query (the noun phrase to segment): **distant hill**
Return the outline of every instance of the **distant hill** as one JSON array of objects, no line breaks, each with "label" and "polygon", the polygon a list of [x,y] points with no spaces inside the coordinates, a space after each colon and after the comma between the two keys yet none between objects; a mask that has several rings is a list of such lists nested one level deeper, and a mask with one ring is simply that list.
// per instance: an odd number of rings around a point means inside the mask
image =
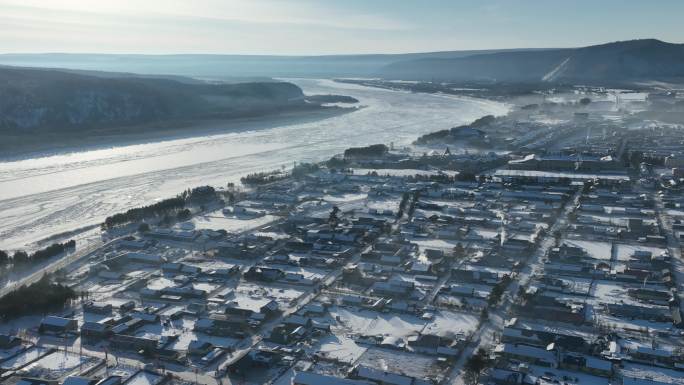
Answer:
[{"label": "distant hill", "polygon": [[302,90],[294,84],[283,82],[256,82],[233,84],[217,84],[182,82],[171,79],[148,77],[107,76],[103,73],[93,76],[63,71],[4,67],[0,67],[0,133],[7,135],[33,135],[42,133],[77,132],[116,126],[124,126],[165,120],[203,118],[228,118],[261,115],[284,109],[307,107]]},{"label": "distant hill", "polygon": [[513,82],[545,81],[550,82],[584,82],[591,83],[626,82],[644,80],[673,80],[684,79],[684,44],[672,44],[653,39],[645,39],[617,42],[580,48],[533,51],[500,52],[489,54],[479,54],[458,58],[425,58],[396,62],[383,67],[379,72],[380,76],[391,79],[414,80],[445,80],[449,81],[478,80]]},{"label": "distant hill", "polygon": [[[678,80],[684,77],[684,45],[668,43],[653,39],[616,42],[580,48],[502,49],[453,51],[397,54],[334,55],[309,56],[185,54],[172,55],[110,54],[73,54],[57,53],[35,54],[0,54],[0,64],[28,67],[53,68],[69,68],[74,72],[101,77],[100,71],[108,71],[140,74],[206,78],[224,81],[241,82],[245,78],[261,81],[265,78],[280,77],[377,77],[406,80],[531,82],[543,81],[556,82],[619,82],[641,80]],[[192,82],[187,78],[177,78],[182,82]]]},{"label": "distant hill", "polygon": [[57,53],[35,54],[0,54],[0,64],[25,67],[66,68],[81,70],[125,72],[143,74],[162,74],[209,78],[223,80],[238,80],[242,78],[283,77],[366,77],[377,76],[378,71],[385,66],[395,62],[425,58],[444,59],[456,58],[478,54],[515,51],[516,50],[470,50],[466,51],[453,51],[399,54],[333,55],[309,56],[239,55],[199,54],[155,55],[129,54],[71,54]]}]

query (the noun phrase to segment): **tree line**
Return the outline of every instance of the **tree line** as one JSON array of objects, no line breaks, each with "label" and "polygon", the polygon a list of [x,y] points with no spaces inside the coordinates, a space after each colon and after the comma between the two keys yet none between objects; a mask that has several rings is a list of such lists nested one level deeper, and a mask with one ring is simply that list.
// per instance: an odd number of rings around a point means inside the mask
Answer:
[{"label": "tree line", "polygon": [[315,163],[300,163],[295,165],[290,173],[285,172],[282,170],[276,170],[252,173],[245,176],[240,179],[241,183],[245,185],[257,186],[279,181],[284,180],[290,177],[294,177],[296,179],[300,179],[311,173],[318,171],[321,167]]},{"label": "tree line", "polygon": [[36,263],[40,263],[60,254],[75,249],[76,245],[76,240],[70,240],[63,243],[56,243],[42,249],[36,251],[30,254],[22,250],[17,250],[11,256],[7,251],[0,250],[0,270],[5,269],[20,269]]},{"label": "tree line", "polygon": [[363,158],[372,158],[385,156],[389,152],[389,148],[383,144],[374,144],[364,147],[352,147],[345,150],[343,155],[345,160],[348,159],[360,157]]},{"label": "tree line", "polygon": [[45,275],[37,282],[27,286],[23,286],[16,290],[9,293],[0,299],[0,320],[4,321],[8,319],[22,316],[30,314],[38,314],[61,310],[69,301],[77,298],[78,296],[74,290],[68,286],[52,282],[49,276]]},{"label": "tree line", "polygon": [[272,171],[252,173],[240,178],[241,183],[245,185],[249,185],[253,186],[262,185],[286,179],[289,175],[279,170],[274,170]]},{"label": "tree line", "polygon": [[123,213],[115,214],[106,218],[103,224],[103,228],[110,229],[122,225],[141,221],[148,218],[159,217],[167,217],[171,214],[175,215],[179,219],[189,217],[189,210],[185,208],[188,203],[198,204],[208,202],[217,198],[216,190],[210,186],[201,186],[195,188],[186,190],[179,194],[175,197],[166,199],[153,204],[137,208],[130,209]]}]

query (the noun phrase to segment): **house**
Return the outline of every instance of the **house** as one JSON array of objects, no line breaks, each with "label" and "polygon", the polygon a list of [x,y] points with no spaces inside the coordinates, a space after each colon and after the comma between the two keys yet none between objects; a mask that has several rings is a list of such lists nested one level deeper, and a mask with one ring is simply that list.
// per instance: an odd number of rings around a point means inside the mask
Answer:
[{"label": "house", "polygon": [[465,266],[452,269],[452,276],[454,280],[462,282],[477,283],[497,283],[499,280],[499,275],[497,271],[480,270],[473,268],[469,266]]},{"label": "house", "polygon": [[673,365],[681,359],[674,351],[643,346],[639,346],[632,354],[632,357],[642,360],[652,362],[656,362],[667,365]]},{"label": "house", "polygon": [[121,376],[117,375],[113,375],[102,379],[95,384],[97,385],[120,385],[123,383],[123,379]]},{"label": "house", "polygon": [[345,379],[336,377],[308,372],[297,372],[292,381],[292,385],[378,385],[374,382],[359,380]]},{"label": "house", "polygon": [[493,352],[498,356],[503,357],[507,359],[511,359],[523,361],[535,365],[556,368],[558,365],[557,353],[554,351],[529,345],[516,343],[504,343],[496,346]]},{"label": "house", "polygon": [[370,367],[359,365],[352,370],[350,377],[356,379],[373,382],[380,385],[431,385],[432,382],[394,373],[378,370]]},{"label": "house", "polygon": [[303,326],[299,326],[294,324],[281,323],[274,328],[269,336],[269,340],[276,343],[286,345],[297,341],[301,341],[305,337],[309,331],[309,329]]},{"label": "house", "polygon": [[402,297],[410,295],[414,288],[414,282],[410,281],[390,280],[385,282],[377,282],[373,285],[372,290],[374,294],[391,296],[398,297]]},{"label": "house", "polygon": [[181,263],[164,263],[162,266],[162,272],[166,274],[187,274],[192,275],[201,273],[201,268],[194,266],[188,265]]},{"label": "house", "polygon": [[252,266],[248,271],[244,273],[244,277],[246,280],[250,280],[268,282],[273,282],[281,279],[285,277],[285,274],[282,270],[275,268]]},{"label": "house", "polygon": [[310,303],[303,307],[301,311],[299,312],[301,315],[308,316],[322,316],[326,313],[327,309],[325,305],[317,302],[313,303]]},{"label": "house", "polygon": [[85,340],[98,340],[103,339],[108,337],[112,334],[112,330],[111,326],[104,323],[85,321],[81,327],[81,337]]},{"label": "house", "polygon": [[138,351],[142,350],[147,351],[154,351],[157,349],[159,342],[157,339],[118,334],[115,334],[111,339],[110,343],[112,347],[119,349],[133,351]]},{"label": "house", "polygon": [[304,317],[299,315],[293,314],[285,319],[284,322],[287,325],[291,325],[296,327],[300,327],[300,326],[311,330],[313,323],[312,319],[308,317]]},{"label": "house", "polygon": [[136,305],[136,303],[135,302],[131,300],[123,303],[119,305],[118,309],[120,313],[125,313],[130,311],[134,309]]},{"label": "house", "polygon": [[136,250],[143,250],[149,247],[153,242],[147,240],[137,239],[124,239],[119,241],[117,247],[121,249]]},{"label": "house", "polygon": [[76,332],[78,329],[78,323],[76,319],[72,319],[54,316],[46,316],[42,321],[39,327],[39,332],[49,334],[60,334]]},{"label": "house", "polygon": [[83,310],[85,313],[104,314],[111,314],[113,309],[113,305],[108,303],[92,302],[92,301],[83,305]]},{"label": "house", "polygon": [[128,316],[119,321],[122,321],[111,328],[114,334],[123,334],[135,330],[139,327],[143,325],[144,321],[138,318],[132,318]]},{"label": "house", "polygon": [[272,367],[280,362],[282,358],[281,353],[279,350],[267,348],[258,348],[251,350],[240,358],[229,365],[227,369],[232,373],[237,374],[242,374],[250,370],[254,367]]},{"label": "house", "polygon": [[573,302],[565,301],[555,297],[542,294],[534,296],[534,305],[530,307],[531,314],[536,318],[560,322],[570,323],[579,325],[587,322],[587,309],[585,304],[578,302]]},{"label": "house", "polygon": [[425,249],[424,252],[426,257],[431,260],[440,259],[445,257],[445,253],[444,250],[434,249]]},{"label": "house", "polygon": [[22,344],[22,340],[19,338],[14,336],[2,334],[0,334],[0,349],[6,350],[9,349],[19,346]]},{"label": "house", "polygon": [[247,328],[247,323],[245,319],[239,319],[226,317],[212,316],[209,318],[201,318],[194,324],[194,330],[211,335],[220,336],[231,336],[242,337],[247,334],[243,331]]},{"label": "house", "polygon": [[167,296],[177,296],[183,298],[202,298],[206,297],[206,291],[199,289],[195,289],[191,284],[186,286],[179,287],[175,286],[170,286],[157,291],[155,289],[149,293],[154,295],[155,294]]},{"label": "house", "polygon": [[213,349],[213,345],[207,341],[193,340],[188,344],[188,354],[193,355],[205,355]]},{"label": "house", "polygon": [[622,303],[612,304],[608,303],[606,306],[610,314],[616,316],[642,319],[647,320],[652,320],[660,322],[672,322],[672,313],[668,307],[655,305],[643,306],[634,305]]},{"label": "house", "polygon": [[55,380],[49,380],[38,378],[32,378],[24,377],[19,379],[19,380],[15,382],[15,385],[59,385],[59,382]]},{"label": "house", "polygon": [[274,314],[279,311],[279,307],[278,302],[274,300],[270,300],[270,301],[260,307],[259,312],[264,315],[269,316]]},{"label": "house", "polygon": [[228,258],[245,259],[253,259],[258,257],[265,249],[263,246],[259,246],[252,244],[242,242],[240,243],[235,243],[221,242],[217,247],[217,256],[222,257]]},{"label": "house", "polygon": [[160,265],[165,262],[165,258],[159,255],[148,254],[139,252],[130,252],[125,254],[125,258],[127,262],[132,263],[140,263],[145,264]]},{"label": "house", "polygon": [[87,377],[79,376],[70,376],[63,380],[62,385],[92,385],[97,384],[98,380]]},{"label": "house", "polygon": [[493,368],[489,373],[489,377],[494,384],[501,385],[516,385],[523,384],[523,379],[525,378],[526,374],[515,370],[511,370],[502,368]]},{"label": "house", "polygon": [[530,326],[525,327],[508,324],[503,329],[501,338],[502,342],[509,343],[521,343],[536,346],[543,347],[547,346],[551,343],[555,343],[557,347],[576,352],[584,352],[588,350],[590,346],[588,342],[583,337],[563,333],[562,329],[558,331],[549,331],[540,326],[538,330]]},{"label": "house", "polygon": [[159,239],[162,239],[180,242],[192,242],[200,236],[200,232],[193,230],[179,230],[163,228],[154,228],[146,233],[146,236]]},{"label": "house", "polygon": [[595,375],[606,377],[612,376],[613,372],[612,363],[609,361],[585,355],[567,353],[569,354],[564,354],[560,362],[560,368],[568,370],[576,370],[586,372]]},{"label": "house", "polygon": [[452,340],[452,339],[429,334],[419,334],[417,335],[409,336],[407,340],[408,346],[416,351],[431,354],[436,354],[442,356],[448,356],[452,357],[458,355],[460,348],[460,346],[463,340]]},{"label": "house", "polygon": [[475,297],[475,288],[471,286],[465,285],[455,284],[451,284],[448,288],[444,288],[449,294],[457,296],[466,297]]}]

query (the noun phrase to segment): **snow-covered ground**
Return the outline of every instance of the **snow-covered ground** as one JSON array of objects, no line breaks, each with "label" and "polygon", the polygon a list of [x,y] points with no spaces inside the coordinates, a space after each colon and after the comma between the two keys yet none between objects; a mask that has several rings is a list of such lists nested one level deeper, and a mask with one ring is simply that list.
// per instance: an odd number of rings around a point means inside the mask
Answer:
[{"label": "snow-covered ground", "polygon": [[585,250],[591,258],[602,260],[611,260],[611,243],[607,242],[595,241],[573,240],[568,239],[564,242],[570,246],[579,247]]},{"label": "snow-covered ground", "polygon": [[380,176],[413,176],[417,175],[426,176],[432,176],[442,174],[453,176],[459,173],[455,171],[443,170],[434,171],[415,169],[375,169],[361,168],[357,168],[353,169],[354,175],[366,175],[370,173],[375,173]]},{"label": "snow-covered ground", "polygon": [[222,230],[235,233],[245,231],[259,227],[275,220],[278,217],[271,215],[265,215],[254,218],[246,217],[242,218],[238,217],[226,217],[219,209],[219,211],[199,216],[195,216],[190,223],[192,223],[192,228],[197,229]]},{"label": "snow-covered ground", "polygon": [[365,108],[354,112],[313,122],[253,123],[225,124],[236,132],[123,146],[10,161],[0,163],[0,249],[19,248],[55,234],[96,225],[108,215],[171,196],[192,186],[207,184],[223,186],[230,181],[234,182],[247,173],[272,169],[298,161],[316,161],[323,160],[352,146],[393,142],[395,146],[406,145],[420,135],[471,121],[485,114],[505,114],[509,108],[499,103],[473,99],[385,90],[332,82],[328,80],[294,80],[308,94],[344,94],[357,98]]}]

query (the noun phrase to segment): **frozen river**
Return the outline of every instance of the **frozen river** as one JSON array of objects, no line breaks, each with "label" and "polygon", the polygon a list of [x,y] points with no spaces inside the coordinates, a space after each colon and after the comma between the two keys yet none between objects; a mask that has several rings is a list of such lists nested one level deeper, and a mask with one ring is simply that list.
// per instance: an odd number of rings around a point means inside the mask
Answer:
[{"label": "frozen river", "polygon": [[251,123],[249,129],[237,132],[81,151],[0,163],[0,249],[20,248],[55,234],[87,227],[101,222],[106,216],[172,196],[188,187],[209,184],[221,187],[247,173],[272,169],[285,165],[290,168],[294,161],[321,161],[352,146],[394,142],[395,146],[410,143],[419,135],[471,121],[485,114],[505,114],[506,106],[493,102],[436,95],[419,94],[370,88],[324,80],[299,80],[293,80],[308,94],[342,94],[356,97],[365,108],[354,112],[313,122],[272,124],[260,128]]}]

